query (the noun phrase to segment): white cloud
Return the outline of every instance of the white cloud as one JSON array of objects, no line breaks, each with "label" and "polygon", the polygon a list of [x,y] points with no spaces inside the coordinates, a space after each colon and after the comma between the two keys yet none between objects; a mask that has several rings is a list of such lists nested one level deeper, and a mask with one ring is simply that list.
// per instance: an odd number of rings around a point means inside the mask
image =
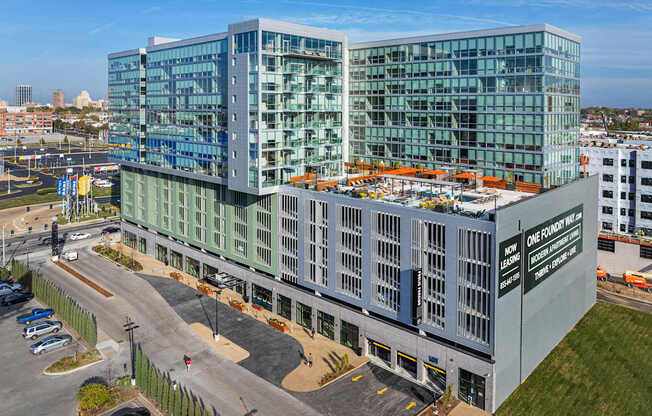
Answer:
[{"label": "white cloud", "polygon": [[100,26],[96,27],[88,32],[89,35],[94,35],[98,33],[102,32],[114,26],[116,22],[111,22]]}]

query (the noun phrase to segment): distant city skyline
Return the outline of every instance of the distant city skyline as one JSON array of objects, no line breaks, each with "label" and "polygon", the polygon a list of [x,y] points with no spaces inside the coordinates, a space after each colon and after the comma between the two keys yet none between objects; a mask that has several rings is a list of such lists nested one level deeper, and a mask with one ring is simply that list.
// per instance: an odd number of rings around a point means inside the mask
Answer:
[{"label": "distant city skyline", "polygon": [[582,81],[581,106],[603,105],[617,107],[652,108],[652,54],[647,54],[652,40],[652,4],[639,0],[614,1],[610,0],[543,0],[533,3],[522,0],[471,0],[447,1],[437,4],[416,0],[404,8],[388,0],[354,2],[338,0],[328,2],[287,0],[271,3],[255,0],[229,3],[207,0],[189,3],[176,0],[161,2],[148,1],[132,2],[118,0],[109,4],[100,3],[89,9],[83,2],[47,3],[32,1],[24,3],[7,3],[0,18],[0,36],[3,40],[3,59],[0,63],[0,98],[13,102],[14,88],[19,84],[33,85],[33,100],[44,103],[51,102],[52,93],[60,88],[71,98],[86,90],[96,99],[106,97],[107,74],[106,55],[110,52],[125,49],[153,35],[185,38],[218,31],[230,22],[264,17],[342,31],[348,34],[350,42],[354,42],[537,23],[547,23],[582,36]]}]

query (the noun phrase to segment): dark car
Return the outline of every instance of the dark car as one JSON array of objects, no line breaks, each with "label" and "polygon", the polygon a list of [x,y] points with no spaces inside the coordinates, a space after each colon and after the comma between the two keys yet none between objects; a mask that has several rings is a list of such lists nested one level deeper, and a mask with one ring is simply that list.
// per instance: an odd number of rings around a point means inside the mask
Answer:
[{"label": "dark car", "polygon": [[115,233],[120,231],[120,228],[118,227],[112,226],[108,226],[102,230],[102,233]]},{"label": "dark car", "polygon": [[35,296],[30,292],[13,292],[15,293],[8,294],[4,296],[0,299],[0,305],[5,306],[26,302],[32,299]]},{"label": "dark car", "polygon": [[[46,246],[49,245],[50,245],[52,240],[51,237],[46,237],[38,244]],[[65,239],[63,238],[59,238],[59,243],[61,244],[65,243]]]}]

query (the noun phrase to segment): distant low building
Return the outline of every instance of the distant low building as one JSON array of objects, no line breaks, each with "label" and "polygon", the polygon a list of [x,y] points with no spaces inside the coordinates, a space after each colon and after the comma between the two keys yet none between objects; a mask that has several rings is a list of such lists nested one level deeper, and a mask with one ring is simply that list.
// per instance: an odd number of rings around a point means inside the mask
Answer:
[{"label": "distant low building", "polygon": [[2,100],[0,100],[0,108],[4,108],[8,107],[8,101]]},{"label": "distant low building", "polygon": [[0,109],[0,135],[8,136],[38,134],[52,133],[53,112],[27,112],[27,108],[23,106],[10,106]]}]

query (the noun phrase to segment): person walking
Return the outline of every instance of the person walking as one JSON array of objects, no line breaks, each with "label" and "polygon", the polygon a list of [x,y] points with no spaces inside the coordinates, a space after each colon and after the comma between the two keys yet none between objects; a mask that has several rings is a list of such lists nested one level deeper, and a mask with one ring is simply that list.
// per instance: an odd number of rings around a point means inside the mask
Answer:
[{"label": "person walking", "polygon": [[313,364],[313,362],[312,353],[309,353],[309,360],[308,358],[309,368],[311,368]]},{"label": "person walking", "polygon": [[192,360],[190,357],[186,357],[185,362],[187,370],[188,373],[189,371],[189,370]]},{"label": "person walking", "polygon": [[311,334],[312,339],[314,340],[315,336],[315,329],[316,328],[312,327]]}]

